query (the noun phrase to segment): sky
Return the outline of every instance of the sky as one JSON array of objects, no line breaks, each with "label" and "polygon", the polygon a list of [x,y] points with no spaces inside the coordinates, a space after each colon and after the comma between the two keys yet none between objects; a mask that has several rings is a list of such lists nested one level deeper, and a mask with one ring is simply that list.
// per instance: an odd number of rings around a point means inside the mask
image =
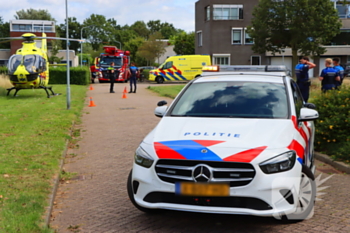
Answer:
[{"label": "sky", "polygon": [[[194,9],[196,0],[67,0],[68,4],[68,17],[76,17],[77,21],[81,23],[92,14],[104,15],[107,19],[114,18],[120,26],[133,24],[136,21],[143,21],[146,23],[150,20],[159,20],[173,24],[175,28],[182,29],[187,32],[194,31],[195,23]],[[66,16],[66,9],[65,0],[5,0],[1,2],[0,15],[5,23],[13,20],[17,10],[18,11],[24,9],[48,10],[53,18],[55,18],[58,24],[63,24]]]}]

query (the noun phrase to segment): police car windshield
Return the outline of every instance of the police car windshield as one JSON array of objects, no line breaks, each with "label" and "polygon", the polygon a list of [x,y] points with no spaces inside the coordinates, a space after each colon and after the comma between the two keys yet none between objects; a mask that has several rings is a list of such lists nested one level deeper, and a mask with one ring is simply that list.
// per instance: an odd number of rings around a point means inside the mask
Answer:
[{"label": "police car windshield", "polygon": [[288,116],[288,102],[285,87],[283,84],[262,82],[228,81],[230,82],[218,82],[194,83],[187,88],[175,105],[170,114],[171,116],[202,117],[223,117],[246,118],[279,118],[286,119]]},{"label": "police car windshield", "polygon": [[122,59],[121,57],[117,57],[111,56],[113,57],[109,57],[103,56],[105,57],[101,57],[100,62],[100,64],[105,66],[109,66],[111,62],[114,62],[115,66],[121,66],[122,64]]}]

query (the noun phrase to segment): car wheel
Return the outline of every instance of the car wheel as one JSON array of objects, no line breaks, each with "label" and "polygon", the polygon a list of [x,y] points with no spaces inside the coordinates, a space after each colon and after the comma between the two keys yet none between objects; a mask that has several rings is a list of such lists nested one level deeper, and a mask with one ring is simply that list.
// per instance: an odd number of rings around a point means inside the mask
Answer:
[{"label": "car wheel", "polygon": [[307,166],[303,165],[301,177],[300,181],[300,185],[299,194],[297,200],[297,207],[295,212],[290,214],[284,215],[281,217],[282,221],[288,223],[299,222],[312,217],[314,212],[314,205],[316,197],[316,188],[315,179],[313,174],[309,168]]},{"label": "car wheel", "polygon": [[164,81],[163,77],[158,77],[160,76],[156,77],[156,80],[155,81],[159,84],[163,83]]},{"label": "car wheel", "polygon": [[131,170],[128,177],[127,184],[127,189],[128,195],[132,203],[135,207],[141,211],[142,211],[149,214],[156,214],[162,211],[163,210],[157,209],[151,209],[145,208],[141,206],[139,206],[136,202],[134,198],[134,195],[132,183],[132,170]]}]

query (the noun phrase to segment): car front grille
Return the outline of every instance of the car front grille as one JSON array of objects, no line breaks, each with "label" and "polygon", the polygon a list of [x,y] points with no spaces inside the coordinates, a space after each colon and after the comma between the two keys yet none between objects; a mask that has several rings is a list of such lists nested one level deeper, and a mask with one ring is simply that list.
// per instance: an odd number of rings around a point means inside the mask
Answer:
[{"label": "car front grille", "polygon": [[176,160],[160,159],[155,166],[155,170],[157,175],[161,180],[169,183],[184,182],[196,182],[192,174],[195,168],[199,165],[204,165],[210,168],[212,176],[209,182],[216,182],[229,183],[231,187],[243,186],[249,184],[253,179],[255,175],[255,169],[250,163],[228,162],[206,161],[184,160]]}]

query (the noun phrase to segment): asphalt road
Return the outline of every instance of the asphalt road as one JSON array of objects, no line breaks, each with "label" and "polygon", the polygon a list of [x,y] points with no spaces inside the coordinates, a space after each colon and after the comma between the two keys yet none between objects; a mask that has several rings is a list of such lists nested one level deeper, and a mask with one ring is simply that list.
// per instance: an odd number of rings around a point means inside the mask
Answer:
[{"label": "asphalt road", "polygon": [[[141,212],[134,207],[129,200],[126,189],[127,177],[132,165],[134,152],[140,142],[154,126],[158,123],[160,118],[155,117],[153,113],[158,101],[166,100],[170,103],[171,99],[160,97],[146,89],[149,84],[139,84],[137,94],[127,94],[127,98],[123,99],[122,91],[127,84],[116,84],[116,94],[109,94],[109,84],[97,84],[93,84],[94,90],[89,90],[82,119],[82,124],[75,127],[81,131],[80,140],[68,150],[67,157],[65,161],[64,170],[73,174],[73,179],[68,181],[61,181],[57,193],[51,218],[50,226],[58,232],[185,232],[293,232],[313,232],[317,233],[330,232],[350,232],[350,204],[348,200],[350,196],[350,176],[339,172],[328,165],[317,162],[317,176],[322,173],[322,179],[334,174],[328,181],[320,186],[330,186],[323,191],[322,200],[316,202],[315,213],[313,219],[293,224],[282,224],[274,219],[247,216],[201,214],[170,211],[166,211],[158,215],[148,215]],[[92,97],[96,107],[88,107],[89,101],[88,97]]]}]

